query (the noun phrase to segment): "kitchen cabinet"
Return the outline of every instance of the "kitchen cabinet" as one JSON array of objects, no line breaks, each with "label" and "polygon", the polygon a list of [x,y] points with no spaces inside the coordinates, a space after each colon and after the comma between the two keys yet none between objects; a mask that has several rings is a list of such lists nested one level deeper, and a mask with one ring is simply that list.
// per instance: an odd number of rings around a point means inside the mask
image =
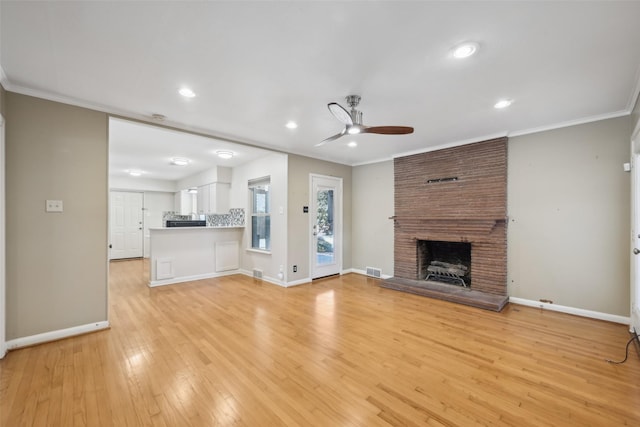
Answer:
[{"label": "kitchen cabinet", "polygon": [[195,194],[189,193],[186,189],[175,193],[174,210],[181,215],[190,215],[197,212],[194,208],[194,202]]},{"label": "kitchen cabinet", "polygon": [[197,206],[199,214],[222,213],[228,213],[230,206],[229,199],[230,187],[230,183],[218,183],[220,182],[203,185],[198,187]]}]

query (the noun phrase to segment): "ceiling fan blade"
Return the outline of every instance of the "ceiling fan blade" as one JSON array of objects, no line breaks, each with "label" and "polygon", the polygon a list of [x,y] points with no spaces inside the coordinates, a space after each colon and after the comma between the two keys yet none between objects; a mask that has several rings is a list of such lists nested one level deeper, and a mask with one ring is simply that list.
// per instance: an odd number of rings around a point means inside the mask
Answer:
[{"label": "ceiling fan blade", "polygon": [[337,139],[343,136],[346,132],[346,128],[341,131],[341,132],[337,134],[327,138],[317,144],[315,144],[315,147],[319,147],[324,145],[327,143]]},{"label": "ceiling fan blade", "polygon": [[347,125],[353,125],[353,119],[348,111],[343,107],[336,103],[329,103],[328,108],[330,111],[338,120]]},{"label": "ceiling fan blade", "polygon": [[414,132],[414,128],[405,126],[373,126],[371,127],[365,127],[361,129],[360,133],[366,133],[383,134],[392,135],[409,134]]}]

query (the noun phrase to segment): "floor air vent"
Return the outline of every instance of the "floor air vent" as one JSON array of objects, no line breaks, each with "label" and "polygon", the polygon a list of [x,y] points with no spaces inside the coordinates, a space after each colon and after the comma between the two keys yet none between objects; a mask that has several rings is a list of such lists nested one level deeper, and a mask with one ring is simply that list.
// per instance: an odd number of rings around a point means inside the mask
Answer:
[{"label": "floor air vent", "polygon": [[366,275],[369,276],[377,278],[380,278],[381,276],[381,271],[379,268],[367,267],[366,268]]},{"label": "floor air vent", "polygon": [[258,279],[262,279],[263,275],[263,271],[259,269],[253,269],[253,277]]}]

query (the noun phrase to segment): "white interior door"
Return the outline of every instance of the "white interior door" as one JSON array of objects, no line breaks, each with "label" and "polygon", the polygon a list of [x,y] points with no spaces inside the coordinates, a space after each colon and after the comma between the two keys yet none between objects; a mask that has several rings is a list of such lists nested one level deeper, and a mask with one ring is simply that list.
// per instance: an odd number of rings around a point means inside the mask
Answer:
[{"label": "white interior door", "polygon": [[631,328],[640,334],[640,167],[640,129],[637,128],[632,138],[632,151],[631,204],[632,208],[631,219],[631,284],[630,289],[631,311]]},{"label": "white interior door", "polygon": [[143,256],[143,193],[112,191],[110,195],[110,259],[137,258]]},{"label": "white interior door", "polygon": [[339,178],[310,174],[311,198],[310,209],[311,235],[311,263],[311,279],[342,273],[342,179]]}]

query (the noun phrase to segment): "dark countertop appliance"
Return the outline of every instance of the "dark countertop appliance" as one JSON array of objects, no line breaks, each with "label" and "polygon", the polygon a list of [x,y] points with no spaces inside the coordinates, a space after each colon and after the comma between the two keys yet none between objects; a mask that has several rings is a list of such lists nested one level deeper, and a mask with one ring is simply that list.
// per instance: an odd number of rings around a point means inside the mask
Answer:
[{"label": "dark countertop appliance", "polygon": [[166,223],[166,227],[206,227],[206,220],[167,220]]}]

